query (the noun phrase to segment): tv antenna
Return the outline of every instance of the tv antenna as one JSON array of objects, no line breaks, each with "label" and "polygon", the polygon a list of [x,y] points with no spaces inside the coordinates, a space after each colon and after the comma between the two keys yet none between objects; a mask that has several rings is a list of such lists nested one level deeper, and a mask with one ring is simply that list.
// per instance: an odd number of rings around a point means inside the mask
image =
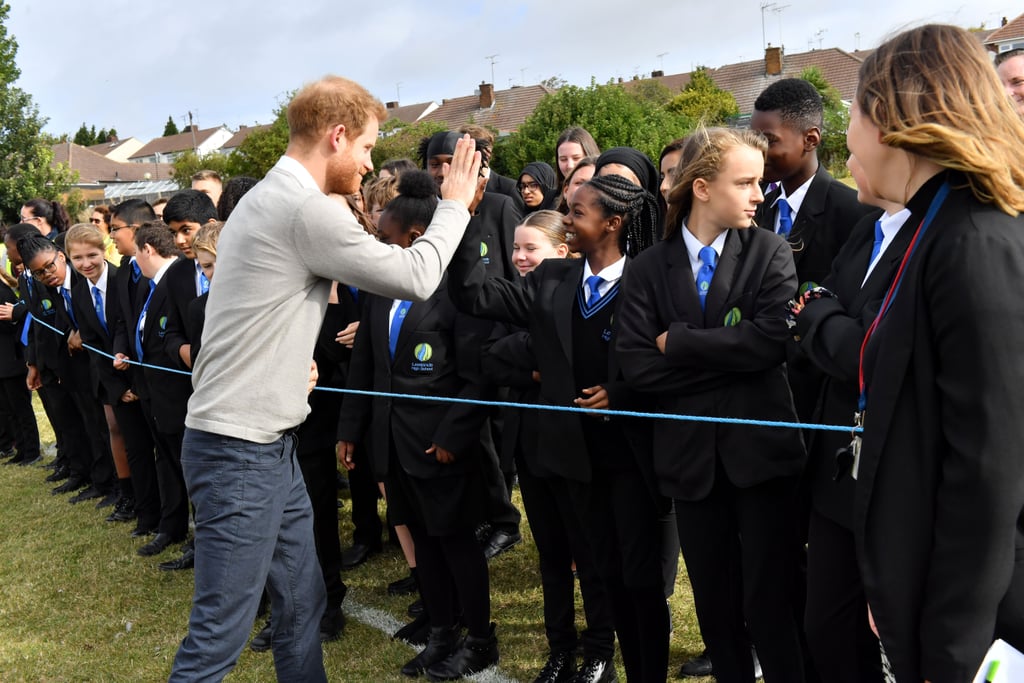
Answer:
[{"label": "tv antenna", "polygon": [[490,61],[491,73],[491,84],[494,84],[495,80],[494,71],[494,66],[497,62],[496,63],[496,58],[501,55],[497,54],[487,56],[484,58]]}]

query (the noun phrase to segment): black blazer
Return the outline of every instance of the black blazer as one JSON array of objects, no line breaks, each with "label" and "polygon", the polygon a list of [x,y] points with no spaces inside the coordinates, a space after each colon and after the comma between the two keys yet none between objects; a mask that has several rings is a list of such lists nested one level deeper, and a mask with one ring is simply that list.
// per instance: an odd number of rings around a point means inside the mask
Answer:
[{"label": "black blazer", "polygon": [[[121,260],[125,265],[118,269],[113,284],[116,289],[116,294],[110,296],[116,299],[118,309],[112,341],[112,353],[116,354],[120,353],[134,360],[138,360],[134,343],[134,325],[138,318],[139,312],[137,307],[141,307],[148,293],[149,279],[140,275],[138,282],[132,282],[132,268],[127,258]],[[133,393],[142,398],[149,398],[149,392],[145,382],[144,375],[137,367],[133,366],[119,372],[125,375]]]},{"label": "black blazer", "polygon": [[[797,286],[790,248],[781,237],[762,230],[730,230],[707,297],[706,312],[702,312],[686,247],[680,232],[646,250],[633,264],[621,309],[617,350],[624,374],[634,389],[652,395],[659,410],[674,413],[784,421],[796,420],[786,375],[784,346],[789,334],[783,316],[786,302],[793,297]],[[690,502],[706,498],[714,483],[716,460],[720,459],[732,484],[745,488],[776,477],[797,475],[804,465],[805,452],[799,430],[696,422],[658,421],[654,424],[654,464],[662,494]],[[656,346],[656,336],[668,330],[666,353],[662,354]]]},{"label": "black blazer", "polygon": [[[863,217],[833,263],[832,271],[821,284],[837,296],[811,301],[798,316],[795,331],[800,338],[799,349],[824,375],[813,420],[822,424],[852,425],[857,404],[858,388],[857,377],[860,347],[866,330],[874,319],[916,227],[908,220],[882,255],[868,279],[864,280],[874,242],[874,223],[883,213],[879,210]],[[850,433],[812,430],[810,434],[808,473],[813,483],[813,505],[818,512],[851,531],[854,487],[854,479],[847,473],[838,480],[834,479],[836,465],[835,452],[851,443]]]},{"label": "black blazer", "polygon": [[180,358],[179,350],[181,346],[190,344],[190,338],[187,333],[189,304],[197,298],[195,261],[187,258],[181,258],[168,269],[162,281],[166,281],[167,293],[167,324],[164,342],[167,355],[179,369],[188,370],[189,368]]},{"label": "black blazer", "polygon": [[[443,284],[426,302],[412,304],[401,327],[393,361],[389,351],[389,313],[394,300],[366,293],[362,317],[354,345],[347,388],[419,395],[487,399],[490,394],[479,375],[479,348],[489,335],[491,325],[457,313]],[[338,440],[360,443],[368,436],[376,475],[383,476],[388,472],[389,446],[393,442],[398,462],[409,475],[420,479],[461,475],[477,456],[481,448],[481,431],[488,412],[485,406],[353,395],[345,395],[338,430]],[[455,454],[456,462],[446,465],[438,462],[433,454],[424,453],[434,443]]]},{"label": "black blazer", "polygon": [[[91,283],[84,277],[73,287],[72,297],[82,341],[107,353],[113,353],[113,339],[116,332],[119,313],[116,284],[118,268],[108,263],[107,284],[104,301],[104,308],[107,331],[103,329],[95,310]],[[87,350],[92,370],[92,392],[103,404],[116,405],[122,396],[130,387],[130,375],[114,369],[110,359]]]},{"label": "black blazer", "polygon": [[[189,376],[146,367],[143,372],[149,395],[154,420],[159,431],[165,434],[176,435],[183,432],[188,400],[192,392],[192,384]],[[143,332],[143,361],[148,364],[180,370],[182,365],[177,357],[177,346],[172,357],[166,351],[167,328],[171,306],[168,275],[176,266],[172,265],[155,288],[147,311]],[[131,325],[128,329],[134,344],[134,335],[146,298],[140,296],[136,302],[136,311]],[[179,258],[177,265],[183,261],[190,266],[191,261]],[[146,286],[148,295],[148,280]]]},{"label": "black blazer", "polygon": [[[45,384],[59,380],[68,389],[74,391],[89,392],[92,382],[89,353],[84,349],[71,355],[68,348],[68,335],[76,329],[67,311],[64,299],[57,289],[46,286],[37,281],[31,283],[28,300],[30,312],[35,319],[60,330],[65,334],[59,334],[48,328],[34,322],[31,327],[26,355],[26,363],[36,366]],[[71,274],[72,291],[83,278],[68,263],[67,267]]]},{"label": "black blazer", "polygon": [[[848,238],[854,224],[873,208],[859,203],[856,198],[856,191],[832,177],[820,163],[794,221],[789,241],[793,248],[793,256],[799,285],[802,289],[807,283],[818,284],[829,274],[834,259]],[[815,408],[815,401],[820,391],[822,375],[791,343],[788,352],[788,373],[797,411],[802,420],[811,421]],[[771,206],[781,193],[781,189],[765,195],[765,200],[758,208],[755,220],[757,224],[773,232],[778,209]]]},{"label": "black blazer", "polygon": [[[518,283],[488,276],[479,256],[479,234],[470,224],[449,267],[449,291],[459,310],[528,329],[541,378],[538,403],[572,407],[577,396],[572,349],[572,307],[577,305],[578,292],[582,284],[584,259],[547,259]],[[589,483],[592,477],[592,464],[584,438],[588,420],[604,419],[542,410],[537,414],[538,434],[537,456],[553,474],[574,481]],[[652,497],[661,508],[668,504],[657,495],[650,458],[650,424],[641,420],[616,418],[634,450],[632,454],[651,491]],[[643,409],[641,398],[623,379],[617,355],[611,351],[608,355],[607,381],[603,385],[608,394],[610,409]],[[613,349],[622,297],[628,275],[624,275],[614,306],[612,340]],[[632,269],[627,261],[626,274]]]},{"label": "black blazer", "polygon": [[516,211],[522,216],[525,211],[525,206],[521,194],[518,189],[516,180],[499,174],[492,170],[489,176],[485,191],[489,193],[501,194],[510,198]]},{"label": "black blazer", "polygon": [[519,280],[520,276],[512,261],[512,250],[515,229],[522,217],[521,211],[517,209],[513,202],[504,195],[485,192],[470,221],[470,225],[479,232],[481,240],[480,256],[489,276],[502,277],[511,281]]},{"label": "black blazer", "polygon": [[[897,680],[942,683],[972,679],[997,631],[996,612],[1004,612],[1019,624],[1024,610],[1019,591],[1012,605],[1003,601],[1015,569],[1015,551],[1024,548],[1019,524],[1024,501],[1024,390],[1024,301],[1016,284],[1024,281],[1024,215],[1012,217],[974,199],[961,175],[950,173],[953,189],[909,264],[897,297],[866,348],[867,414],[854,511],[854,527],[865,592]],[[926,183],[907,204],[913,213],[907,226],[916,229],[943,179],[942,174]]]},{"label": "black blazer", "polygon": [[[9,321],[0,321],[0,377],[24,377],[26,373],[25,363],[20,342],[21,325],[18,320],[13,319]],[[19,305],[20,299],[13,289],[0,282],[0,303],[11,303],[17,308],[24,309],[24,305]]]}]

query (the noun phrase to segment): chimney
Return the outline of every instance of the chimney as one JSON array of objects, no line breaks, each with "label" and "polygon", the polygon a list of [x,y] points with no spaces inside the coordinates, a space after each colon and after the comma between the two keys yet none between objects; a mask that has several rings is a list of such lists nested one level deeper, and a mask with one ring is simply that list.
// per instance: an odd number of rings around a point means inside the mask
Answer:
[{"label": "chimney", "polygon": [[782,73],[783,59],[783,52],[781,47],[774,47],[770,45],[765,49],[765,71],[766,75],[779,75]]},{"label": "chimney", "polygon": [[397,109],[399,105],[400,104],[396,101],[390,101],[385,104],[387,110]]},{"label": "chimney", "polygon": [[655,70],[651,72],[651,78],[659,78],[664,77],[664,72],[661,70]]},{"label": "chimney", "polygon": [[494,104],[495,100],[493,84],[482,82],[479,87],[480,95],[479,97],[481,109],[490,109]]}]

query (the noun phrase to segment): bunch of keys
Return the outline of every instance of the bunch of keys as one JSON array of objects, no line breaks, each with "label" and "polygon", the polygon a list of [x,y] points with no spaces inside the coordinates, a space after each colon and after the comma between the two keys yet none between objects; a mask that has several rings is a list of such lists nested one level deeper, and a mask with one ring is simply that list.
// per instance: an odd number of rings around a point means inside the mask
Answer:
[{"label": "bunch of keys", "polygon": [[849,445],[836,451],[836,466],[833,477],[834,481],[839,481],[849,472],[854,480],[858,478],[862,439],[858,430],[863,430],[865,411],[856,411],[854,418],[854,427],[852,431],[852,440]]}]

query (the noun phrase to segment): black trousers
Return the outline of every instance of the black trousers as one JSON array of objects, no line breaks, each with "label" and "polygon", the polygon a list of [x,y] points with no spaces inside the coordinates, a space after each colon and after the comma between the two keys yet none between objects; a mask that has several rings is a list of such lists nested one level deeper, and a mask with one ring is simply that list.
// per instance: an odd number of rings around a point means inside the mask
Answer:
[{"label": "black trousers", "polygon": [[[48,415],[57,438],[60,449],[70,472],[71,478],[93,483],[91,477],[93,458],[90,436],[83,417],[76,404],[74,393],[67,386],[55,380],[45,386]],[[102,420],[102,434],[108,434],[105,419]]]},{"label": "black trousers", "polygon": [[40,449],[38,427],[32,405],[32,397],[26,386],[26,378],[23,374],[19,376],[0,378],[0,403],[4,405],[4,410],[9,416],[7,423],[10,427],[9,433],[17,447],[20,458],[31,461],[39,457]]},{"label": "black trousers", "polygon": [[570,492],[584,525],[584,531],[594,555],[596,566],[605,585],[628,681],[666,680],[670,623],[664,592],[660,514],[648,488],[636,466],[608,470],[598,466],[593,468],[591,483],[568,482]]},{"label": "black trousers", "polygon": [[124,438],[135,498],[135,509],[138,516],[137,522],[140,529],[158,529],[161,515],[161,501],[156,469],[154,438],[139,400],[128,403],[117,402],[112,406],[116,421]]},{"label": "black trousers", "polygon": [[571,499],[566,481],[559,477],[538,477],[533,475],[522,457],[517,457],[517,468],[523,502],[538,553],[542,585],[545,630],[551,652],[573,651],[577,645],[575,614],[574,579],[571,566],[575,559],[587,626],[581,635],[585,656],[608,660],[614,656],[614,625],[611,608],[604,584],[598,573],[578,512]]},{"label": "black trousers", "polygon": [[[348,472],[351,500],[351,516],[353,524],[353,543],[363,545],[375,550],[381,549],[383,526],[378,511],[378,502],[380,494],[369,457],[369,450],[364,442],[356,445],[354,456],[355,468]],[[331,465],[336,467],[336,461]],[[314,501],[314,513],[316,508]]]},{"label": "black trousers", "polygon": [[74,389],[69,392],[74,408],[86,437],[82,444],[88,478],[95,488],[106,493],[113,492],[116,486],[116,476],[110,444],[110,437],[104,410],[99,400],[87,392]]},{"label": "black trousers", "polygon": [[862,585],[857,561],[854,534],[836,522],[812,509],[809,530],[806,610],[804,620],[806,637],[813,663],[821,680],[836,683],[879,683],[883,680],[879,642],[870,629],[867,617],[867,602]]},{"label": "black trousers", "polygon": [[151,400],[143,397],[141,404],[155,444],[155,469],[161,504],[161,511],[158,529],[160,533],[166,533],[176,539],[183,539],[187,536],[189,511],[188,498],[181,463],[181,452],[184,433],[170,434],[159,431],[152,412]]},{"label": "black trousers", "polygon": [[[494,528],[500,528],[510,532],[518,530],[521,519],[521,514],[511,501],[510,494],[494,443],[500,443],[500,434],[501,424],[494,416],[485,423],[482,433],[484,446],[481,450],[486,456],[482,467],[487,489],[487,519]],[[498,437],[494,436],[497,431]]]},{"label": "black trousers", "polygon": [[797,478],[777,478],[745,489],[732,485],[719,463],[711,492],[701,501],[675,501],[680,544],[692,587],[700,628],[719,683],[750,683],[754,680],[750,640],[755,645],[766,683],[800,683],[805,680],[798,625],[793,613],[791,594],[796,561],[793,538],[795,533],[793,499]]},{"label": "black trousers", "polygon": [[323,576],[327,594],[327,610],[340,609],[348,588],[341,579],[341,548],[338,528],[337,485],[337,459],[333,447],[306,452],[299,452],[297,458],[310,500],[313,513],[313,527],[316,552]]}]

